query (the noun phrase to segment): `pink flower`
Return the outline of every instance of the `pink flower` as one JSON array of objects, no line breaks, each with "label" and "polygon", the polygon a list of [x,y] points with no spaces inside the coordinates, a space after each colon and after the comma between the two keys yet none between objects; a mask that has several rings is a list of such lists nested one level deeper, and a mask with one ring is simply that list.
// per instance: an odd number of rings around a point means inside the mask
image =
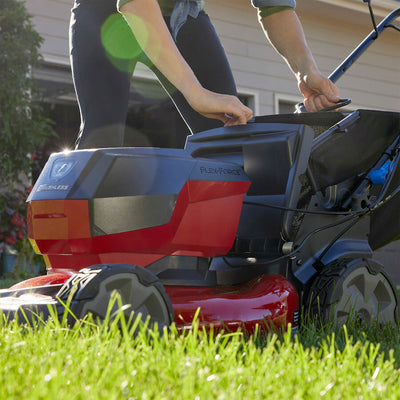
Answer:
[{"label": "pink flower", "polygon": [[17,239],[15,237],[11,236],[7,236],[5,239],[6,243],[13,245],[17,243]]},{"label": "pink flower", "polygon": [[24,217],[20,215],[16,212],[15,212],[12,217],[11,221],[14,226],[20,226],[18,227],[24,226],[25,222]]}]

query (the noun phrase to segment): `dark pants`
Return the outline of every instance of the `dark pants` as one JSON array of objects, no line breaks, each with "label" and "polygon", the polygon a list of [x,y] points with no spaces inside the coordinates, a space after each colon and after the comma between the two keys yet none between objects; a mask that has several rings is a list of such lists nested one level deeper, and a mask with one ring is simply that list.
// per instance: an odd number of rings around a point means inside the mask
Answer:
[{"label": "dark pants", "polygon": [[[126,22],[116,11],[116,0],[76,0],[72,11],[70,32],[71,62],[74,82],[81,114],[81,125],[76,148],[115,147],[123,146],[131,77],[137,62],[142,62],[152,69],[167,92],[192,133],[214,128],[222,125],[219,121],[206,118],[194,111],[184,98],[150,62],[140,49]],[[236,95],[235,83],[225,53],[207,14],[202,11],[196,19],[190,17],[179,32],[177,39],[177,47],[192,69],[200,82],[206,88],[216,92]],[[166,18],[167,26],[170,21]]]}]

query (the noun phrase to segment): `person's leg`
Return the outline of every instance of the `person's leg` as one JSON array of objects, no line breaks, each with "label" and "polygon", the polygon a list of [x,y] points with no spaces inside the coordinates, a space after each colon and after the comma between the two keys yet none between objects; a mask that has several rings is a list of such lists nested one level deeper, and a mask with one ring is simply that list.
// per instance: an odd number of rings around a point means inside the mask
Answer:
[{"label": "person's leg", "polygon": [[[235,82],[224,50],[212,24],[208,16],[205,12],[200,12],[198,18],[194,19],[190,17],[180,30],[177,37],[177,47],[194,72],[200,83],[206,88],[212,91],[225,94],[237,95]],[[159,71],[153,68],[160,81],[171,97],[182,116],[192,133],[197,133],[206,130],[222,126],[222,122],[214,119],[210,119],[202,116],[192,109],[183,96],[176,88],[171,85]],[[169,22],[167,17],[166,22]]]},{"label": "person's leg", "polygon": [[130,80],[135,63],[132,53],[132,49],[120,48],[115,44],[128,42],[135,44],[134,38],[121,15],[116,14],[115,0],[76,0],[71,16],[70,37],[71,64],[76,92],[81,114],[81,125],[76,148],[117,147],[123,145],[125,124],[128,104]]}]

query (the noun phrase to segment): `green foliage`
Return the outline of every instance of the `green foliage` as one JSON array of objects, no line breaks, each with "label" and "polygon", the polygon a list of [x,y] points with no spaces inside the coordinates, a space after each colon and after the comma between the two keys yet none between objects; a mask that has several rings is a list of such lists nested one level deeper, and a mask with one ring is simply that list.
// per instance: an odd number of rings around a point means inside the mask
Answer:
[{"label": "green foliage", "polygon": [[52,133],[48,119],[44,115],[39,102],[39,94],[31,75],[32,68],[39,65],[40,59],[39,49],[42,39],[35,30],[23,2],[15,0],[0,0],[0,6],[0,140],[0,162],[1,168],[0,185],[4,186],[18,179],[21,172],[28,174],[32,163],[32,154],[43,145],[46,138]]}]

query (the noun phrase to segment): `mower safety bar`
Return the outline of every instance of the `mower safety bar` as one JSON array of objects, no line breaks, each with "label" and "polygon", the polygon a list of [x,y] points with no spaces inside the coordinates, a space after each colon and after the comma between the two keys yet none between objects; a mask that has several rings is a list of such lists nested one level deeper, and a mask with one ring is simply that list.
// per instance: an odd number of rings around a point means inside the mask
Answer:
[{"label": "mower safety bar", "polygon": [[[356,48],[336,69],[328,78],[334,83],[346,72],[361,55],[379,36],[385,29],[389,27],[393,27],[400,31],[400,28],[391,25],[391,22],[400,16],[400,8],[393,11],[383,19],[381,23],[372,30],[371,32]],[[295,113],[303,113],[307,112],[304,103],[298,103],[295,107],[296,110]],[[339,100],[338,104],[339,103],[343,100]],[[329,111],[327,109],[323,111]]]},{"label": "mower safety bar", "polygon": [[371,32],[356,48],[329,77],[330,80],[335,83],[352,65],[360,56],[379,36],[386,28],[390,27],[391,22],[400,16],[400,8],[393,11],[383,19],[379,25],[373,30]]}]

